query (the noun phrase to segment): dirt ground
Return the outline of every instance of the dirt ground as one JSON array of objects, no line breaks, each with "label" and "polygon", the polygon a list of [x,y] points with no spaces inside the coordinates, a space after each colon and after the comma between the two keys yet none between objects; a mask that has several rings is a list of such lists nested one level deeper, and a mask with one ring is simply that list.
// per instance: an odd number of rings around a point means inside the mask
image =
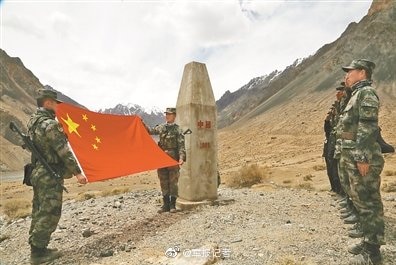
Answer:
[{"label": "dirt ground", "polygon": [[[265,135],[255,138],[256,141],[249,141],[249,135],[241,137],[239,131],[229,131],[219,132],[219,170],[223,186],[227,185],[227,181],[246,163],[256,163],[261,166],[267,166],[270,172],[269,181],[283,187],[304,187],[319,191],[325,191],[330,189],[329,183],[326,172],[324,159],[321,157],[323,136],[319,135],[308,138],[302,136],[280,135]],[[131,191],[137,191],[155,189],[159,189],[159,183],[155,170],[124,177],[81,185],[77,184],[74,178],[65,181],[65,185],[69,192],[64,194],[64,201],[73,199],[82,200],[94,197],[103,196]],[[1,198],[0,203],[0,212],[4,213],[4,205],[16,199],[30,202],[32,197],[32,189],[21,184],[22,177],[20,172],[20,177],[15,180],[2,181],[0,189]],[[396,154],[386,154],[385,159],[385,166],[381,176],[383,191],[390,185],[396,184]],[[312,180],[306,182],[306,176]],[[301,143],[313,143],[304,145]]]},{"label": "dirt ground", "polygon": [[[330,188],[322,155],[323,135],[295,135],[275,133],[264,133],[260,130],[224,130],[219,132],[219,169],[222,182],[219,192],[234,195],[237,202],[228,208],[211,209],[162,217],[156,214],[160,196],[159,182],[155,171],[146,172],[125,177],[82,185],[77,184],[75,179],[66,180],[66,187],[70,193],[64,193],[65,206],[63,211],[61,227],[55,236],[54,243],[56,247],[78,246],[79,255],[62,259],[54,264],[165,264],[158,261],[164,258],[162,249],[175,239],[171,229],[186,229],[178,240],[186,245],[199,244],[220,233],[220,237],[216,242],[231,244],[234,255],[230,260],[219,261],[218,264],[278,264],[282,265],[319,264],[343,264],[350,257],[345,249],[348,238],[340,229],[342,222],[337,216],[336,206],[328,192]],[[384,199],[388,244],[385,249],[386,265],[392,264],[391,260],[396,256],[396,237],[392,235],[396,230],[396,154],[385,155],[385,167],[382,173],[382,195]],[[9,262],[4,264],[18,264],[25,262],[28,255],[27,236],[29,217],[11,222],[7,231],[16,228],[17,234],[14,239],[5,238],[1,240],[0,248]],[[223,188],[245,163],[265,166],[269,172],[269,177],[264,183],[256,185],[250,189],[239,191]],[[29,207],[24,210],[28,216],[32,193],[31,188],[22,185],[20,179],[1,182],[1,192],[0,211],[4,214],[5,206],[16,201],[25,202]],[[100,250],[104,245],[115,251],[114,256],[103,259]],[[98,234],[86,239],[81,238],[81,231],[93,228]],[[9,252],[20,245],[25,258],[14,256]],[[293,232],[284,230],[287,217],[294,221]],[[265,200],[266,209],[261,209],[253,203],[257,200]],[[121,212],[113,205],[118,201],[128,212]],[[191,225],[197,223],[197,234],[190,234]],[[271,257],[278,257],[277,262],[273,260],[263,261],[269,252]],[[135,196],[139,197],[143,206],[136,205]],[[295,242],[305,242],[297,251]],[[314,220],[304,218],[305,214],[315,216]],[[255,242],[259,247],[248,245],[244,242]],[[96,199],[103,196],[109,196],[109,200]],[[332,217],[338,219],[332,224],[328,224]],[[394,144],[393,138],[386,138],[390,143]],[[286,208],[287,212],[276,210]],[[253,227],[251,219],[256,220]],[[268,237],[272,242],[267,245]],[[92,215],[85,216],[85,211]],[[243,253],[250,253],[248,258]],[[294,259],[287,259],[289,254]],[[238,226],[246,227],[236,230]],[[254,238],[255,233],[261,236]],[[242,240],[241,244],[233,243]],[[110,196],[118,193],[118,197]]]}]

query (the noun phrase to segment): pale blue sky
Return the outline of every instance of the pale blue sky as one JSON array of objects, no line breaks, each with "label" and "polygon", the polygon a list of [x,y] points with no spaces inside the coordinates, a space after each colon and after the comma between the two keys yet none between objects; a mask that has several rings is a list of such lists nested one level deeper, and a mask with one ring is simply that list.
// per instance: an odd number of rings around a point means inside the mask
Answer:
[{"label": "pale blue sky", "polygon": [[50,85],[66,94],[92,110],[113,107],[118,103],[135,103],[147,108],[156,107],[163,108],[175,105],[182,76],[184,65],[192,61],[206,63],[216,100],[227,90],[235,91],[254,77],[270,73],[274,70],[282,70],[296,60],[313,54],[322,46],[337,39],[349,23],[359,21],[368,11],[371,1],[188,1],[55,1],[18,1],[6,0],[1,2],[1,47],[11,56],[21,58],[24,63],[39,79],[42,83]]}]

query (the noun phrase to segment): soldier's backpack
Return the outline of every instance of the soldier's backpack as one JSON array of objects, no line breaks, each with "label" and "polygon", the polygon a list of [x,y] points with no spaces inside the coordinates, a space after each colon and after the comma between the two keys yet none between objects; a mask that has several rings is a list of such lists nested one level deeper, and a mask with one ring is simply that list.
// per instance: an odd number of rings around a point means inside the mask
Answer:
[{"label": "soldier's backpack", "polygon": [[27,185],[28,186],[32,186],[31,179],[32,172],[34,168],[34,165],[31,163],[29,163],[24,166],[24,173],[23,184]]}]

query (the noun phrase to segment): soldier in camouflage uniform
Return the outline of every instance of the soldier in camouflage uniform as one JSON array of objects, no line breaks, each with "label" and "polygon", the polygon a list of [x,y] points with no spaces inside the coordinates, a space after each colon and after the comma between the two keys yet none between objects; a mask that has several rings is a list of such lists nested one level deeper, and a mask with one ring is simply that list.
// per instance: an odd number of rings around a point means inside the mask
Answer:
[{"label": "soldier in camouflage uniform", "polygon": [[349,248],[349,252],[356,254],[350,264],[377,264],[381,262],[380,246],[384,243],[384,217],[383,206],[380,193],[380,174],[384,166],[384,161],[379,144],[377,142],[378,133],[379,129],[378,124],[379,100],[375,90],[372,86],[371,76],[375,65],[373,62],[363,59],[352,61],[350,65],[342,68],[346,73],[345,81],[347,86],[351,87],[352,95],[340,118],[340,130],[336,132],[341,141],[341,154],[339,167],[344,177],[348,178],[350,182],[350,192],[352,201],[358,212],[359,220],[364,237],[361,243]]},{"label": "soldier in camouflage uniform", "polygon": [[334,131],[340,115],[341,109],[340,103],[345,94],[344,90],[344,86],[336,87],[336,100],[327,114],[324,124],[324,128],[326,139],[324,146],[323,155],[322,155],[325,159],[327,171],[331,187],[331,191],[341,195],[343,192],[338,174],[338,170],[337,166],[338,164],[338,160],[334,159],[334,155],[336,142],[336,139]]},{"label": "soldier in camouflage uniform", "polygon": [[32,219],[29,234],[29,243],[31,247],[31,264],[38,264],[56,259],[62,255],[55,249],[46,248],[49,243],[51,234],[55,231],[61,216],[63,187],[64,178],[70,178],[76,175],[78,183],[83,184],[87,182],[86,177],[82,173],[68,145],[67,139],[60,124],[55,119],[56,106],[60,102],[55,91],[48,89],[40,89],[38,92],[37,100],[38,110],[31,116],[27,126],[29,136],[36,147],[53,170],[57,172],[61,179],[57,179],[46,170],[42,163],[33,157],[34,167],[31,177],[31,181],[33,188],[33,192]]},{"label": "soldier in camouflage uniform", "polygon": [[176,166],[158,169],[158,175],[160,182],[161,189],[163,197],[163,205],[159,211],[160,212],[176,212],[176,202],[178,195],[178,190],[179,168],[186,160],[185,142],[183,133],[179,126],[175,123],[176,113],[176,108],[167,108],[165,113],[166,115],[166,123],[156,126],[152,129],[148,129],[150,134],[159,135],[159,139],[158,146],[174,159],[180,163]]},{"label": "soldier in camouflage uniform", "polygon": [[341,218],[344,219],[344,223],[349,224],[354,224],[354,226],[349,229],[348,235],[353,238],[358,238],[363,236],[363,235],[360,229],[360,225],[358,221],[358,215],[357,211],[352,202],[351,197],[349,177],[343,175],[343,171],[339,167],[339,162],[341,155],[341,147],[342,139],[337,137],[337,131],[341,129],[341,125],[339,122],[340,116],[343,111],[348,103],[351,97],[351,87],[346,86],[345,82],[341,82],[341,86],[343,87],[343,96],[340,98],[337,110],[337,114],[334,119],[336,125],[331,132],[330,142],[335,145],[334,146],[333,152],[328,155],[333,155],[334,169],[339,177],[340,182],[341,186],[341,192],[342,198],[339,202],[341,207],[340,214]]}]

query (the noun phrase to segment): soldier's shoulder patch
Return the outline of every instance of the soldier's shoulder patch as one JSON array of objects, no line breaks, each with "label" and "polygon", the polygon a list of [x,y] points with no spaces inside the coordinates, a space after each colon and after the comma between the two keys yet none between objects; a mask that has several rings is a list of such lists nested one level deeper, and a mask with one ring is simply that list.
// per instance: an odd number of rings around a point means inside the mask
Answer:
[{"label": "soldier's shoulder patch", "polygon": [[369,90],[370,89],[363,91],[362,92],[361,101],[361,105],[364,106],[378,107],[379,105],[379,101],[378,97],[373,89]]},{"label": "soldier's shoulder patch", "polygon": [[369,86],[365,87],[361,90],[361,96],[362,98],[371,97],[376,100],[379,100],[379,98],[376,91],[373,87]]}]

